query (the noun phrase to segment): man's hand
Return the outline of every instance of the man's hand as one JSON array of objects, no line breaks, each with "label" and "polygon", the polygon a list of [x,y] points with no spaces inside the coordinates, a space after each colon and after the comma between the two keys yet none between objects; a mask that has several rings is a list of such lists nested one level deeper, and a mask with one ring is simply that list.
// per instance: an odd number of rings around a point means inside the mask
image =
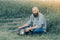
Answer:
[{"label": "man's hand", "polygon": [[18,27],[18,30],[21,30],[22,27]]},{"label": "man's hand", "polygon": [[29,32],[30,30],[30,28],[26,28],[25,32]]}]

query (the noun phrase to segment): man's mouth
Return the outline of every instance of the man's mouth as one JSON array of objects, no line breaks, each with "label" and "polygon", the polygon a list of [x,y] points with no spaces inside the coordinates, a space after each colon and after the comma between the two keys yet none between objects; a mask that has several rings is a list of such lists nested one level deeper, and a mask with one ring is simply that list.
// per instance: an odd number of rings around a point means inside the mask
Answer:
[{"label": "man's mouth", "polygon": [[34,14],[33,13],[34,17],[38,17],[38,13]]}]

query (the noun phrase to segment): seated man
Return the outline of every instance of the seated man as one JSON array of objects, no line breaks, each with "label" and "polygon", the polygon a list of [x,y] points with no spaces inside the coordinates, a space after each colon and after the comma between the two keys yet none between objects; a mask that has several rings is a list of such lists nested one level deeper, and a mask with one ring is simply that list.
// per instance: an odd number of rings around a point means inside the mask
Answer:
[{"label": "seated man", "polygon": [[[25,34],[26,33],[30,33],[29,32],[33,34],[34,33],[41,33],[46,32],[46,21],[44,15],[40,13],[38,8],[37,7],[33,7],[32,10],[32,16],[31,14],[30,18],[27,23],[20,27],[18,27],[18,30],[24,29]],[[28,28],[28,26],[29,26],[29,27]]]}]

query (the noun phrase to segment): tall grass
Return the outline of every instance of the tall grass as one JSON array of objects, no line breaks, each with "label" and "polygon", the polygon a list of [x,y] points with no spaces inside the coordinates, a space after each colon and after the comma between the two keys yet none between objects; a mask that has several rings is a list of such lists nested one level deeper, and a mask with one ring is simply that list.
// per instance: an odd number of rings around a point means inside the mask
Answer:
[{"label": "tall grass", "polygon": [[[41,11],[42,15],[43,13],[46,18],[47,22],[47,31],[54,33],[55,31],[55,33],[60,31],[60,26],[59,28],[60,24],[60,9],[54,8],[50,7],[52,6],[48,7],[50,6],[41,5],[39,6],[38,4],[34,3],[26,2],[28,3],[24,2],[20,2],[20,3],[12,1],[0,1],[0,23],[13,22],[14,20],[11,18],[24,18],[24,21],[26,17],[27,18],[29,19],[29,16],[32,14],[31,9],[34,5],[35,6],[39,7],[40,13]],[[4,20],[6,19],[11,19],[13,20]],[[23,23],[24,23],[24,22],[23,21]]]}]

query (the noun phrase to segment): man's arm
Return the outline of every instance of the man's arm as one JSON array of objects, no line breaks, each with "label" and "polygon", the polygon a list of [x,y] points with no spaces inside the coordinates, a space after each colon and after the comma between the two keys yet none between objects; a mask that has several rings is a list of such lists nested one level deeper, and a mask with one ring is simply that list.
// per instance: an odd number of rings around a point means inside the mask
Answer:
[{"label": "man's arm", "polygon": [[36,27],[37,26],[33,26],[31,27],[26,29],[25,32],[29,32],[31,30],[35,29]]},{"label": "man's arm", "polygon": [[27,26],[28,24],[27,23],[23,25],[19,27],[17,28],[20,29]]},{"label": "man's arm", "polygon": [[20,29],[27,26],[31,26],[30,25],[32,21],[31,22],[32,18],[32,14],[30,17],[30,18],[27,23],[22,26],[18,27],[18,29]]}]

